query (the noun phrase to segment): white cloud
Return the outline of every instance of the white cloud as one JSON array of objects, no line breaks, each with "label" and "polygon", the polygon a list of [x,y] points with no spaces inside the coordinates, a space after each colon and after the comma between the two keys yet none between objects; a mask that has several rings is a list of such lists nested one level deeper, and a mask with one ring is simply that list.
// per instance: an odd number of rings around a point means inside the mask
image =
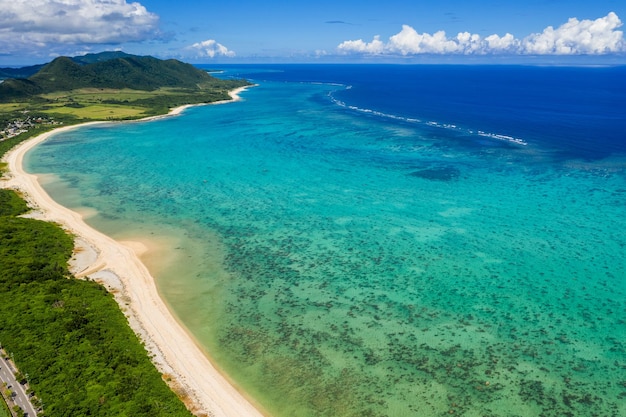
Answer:
[{"label": "white cloud", "polygon": [[386,49],[393,53],[399,53],[403,55],[426,53],[454,53],[459,49],[459,45],[453,40],[448,39],[444,31],[439,31],[431,35],[427,33],[419,34],[411,27],[407,25],[403,25],[402,31],[390,38],[389,42],[386,46]]},{"label": "white cloud", "polygon": [[213,58],[217,56],[233,57],[235,56],[235,52],[228,49],[228,48],[212,39],[211,39],[196,43],[186,49],[196,50],[197,57],[202,58],[204,57]]},{"label": "white cloud", "polygon": [[514,53],[518,50],[520,43],[512,34],[508,33],[501,37],[496,34],[491,35],[484,38],[484,42],[486,43],[486,49],[490,51],[510,52]]},{"label": "white cloud", "polygon": [[622,31],[616,30],[623,24],[615,12],[610,12],[607,16],[593,20],[580,20],[573,18],[556,29],[550,26],[541,33],[532,34],[521,40],[508,33],[502,36],[495,34],[484,37],[466,32],[458,33],[456,37],[448,37],[444,31],[439,31],[433,34],[419,33],[411,26],[403,25],[399,33],[390,37],[386,44],[377,36],[369,43],[360,39],[342,42],[337,48],[340,54],[397,55],[438,54],[474,54],[478,55],[493,54],[522,54],[533,55],[554,54],[563,55],[586,54],[600,54],[626,52],[626,44]]},{"label": "white cloud", "polygon": [[375,36],[371,43],[365,43],[362,39],[351,41],[346,41],[338,46],[339,51],[344,52],[353,52],[369,54],[381,54],[384,52],[385,46],[381,40],[380,42],[379,36]]},{"label": "white cloud", "polygon": [[614,12],[610,12],[607,16],[593,20],[579,20],[571,17],[568,22],[555,29],[551,26],[547,27],[542,33],[530,35],[521,42],[524,52],[531,54],[602,54],[623,51],[625,44],[622,31],[615,30],[623,25],[620,19]]},{"label": "white cloud", "polygon": [[62,45],[97,44],[119,44],[125,42],[142,41],[159,37],[158,24],[159,19],[157,15],[148,11],[144,6],[136,2],[128,3],[124,0],[0,0],[0,48],[7,52],[22,51],[29,48],[52,48]]}]

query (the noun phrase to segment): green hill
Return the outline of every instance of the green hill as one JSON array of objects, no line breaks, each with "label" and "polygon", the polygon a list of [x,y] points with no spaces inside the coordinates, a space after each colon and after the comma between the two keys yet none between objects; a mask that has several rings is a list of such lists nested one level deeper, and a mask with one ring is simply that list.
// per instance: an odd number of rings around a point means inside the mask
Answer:
[{"label": "green hill", "polygon": [[17,98],[30,97],[42,93],[41,87],[34,82],[27,79],[17,78],[19,79],[8,79],[0,84],[0,102],[7,101]]},{"label": "green hill", "polygon": [[[85,55],[72,57],[71,60],[79,64],[83,65],[106,61],[114,58],[131,57],[132,55],[119,51],[105,51],[107,52],[85,54]],[[35,74],[47,64],[40,64],[38,65],[28,66],[16,68],[10,67],[0,68],[0,79],[13,78],[27,78]]]},{"label": "green hill", "polygon": [[97,76],[93,71],[74,62],[69,57],[59,57],[43,67],[39,72],[27,79],[40,88],[41,93],[47,93],[57,91],[71,90],[84,87],[95,84]]},{"label": "green hill", "polygon": [[216,80],[206,72],[198,69],[191,65],[175,60],[161,60],[148,56],[136,56],[118,52],[111,52],[99,54],[93,54],[82,57],[59,57],[43,67],[36,73],[26,79],[7,79],[0,86],[0,102],[25,99],[38,95],[61,91],[69,91],[84,88],[98,88],[121,89],[127,88],[135,90],[151,91],[164,87],[191,89],[199,88],[202,84],[214,82]]},{"label": "green hill", "polygon": [[88,64],[105,61],[117,58],[132,57],[133,55],[120,51],[104,51],[106,52],[94,53],[90,53],[85,55],[72,57],[71,59],[76,62],[83,65]]}]

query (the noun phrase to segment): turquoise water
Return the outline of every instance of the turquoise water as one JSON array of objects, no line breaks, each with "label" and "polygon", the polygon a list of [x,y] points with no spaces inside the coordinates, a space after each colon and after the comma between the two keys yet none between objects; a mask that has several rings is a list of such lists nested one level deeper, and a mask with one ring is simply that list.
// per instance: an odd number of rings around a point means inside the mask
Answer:
[{"label": "turquoise water", "polygon": [[53,173],[58,180],[46,185],[54,198],[67,206],[99,212],[88,221],[115,237],[176,235],[180,262],[157,276],[162,294],[179,317],[229,375],[275,416],[626,416],[626,304],[625,220],[626,194],[625,159],[615,156],[598,160],[570,159],[554,160],[545,148],[474,136],[474,146],[465,145],[467,133],[352,111],[328,97],[344,87],[324,84],[266,82],[243,93],[244,102],[188,109],[183,116],[142,123],[111,124],[89,127],[56,136],[30,153],[26,164],[30,172]]}]

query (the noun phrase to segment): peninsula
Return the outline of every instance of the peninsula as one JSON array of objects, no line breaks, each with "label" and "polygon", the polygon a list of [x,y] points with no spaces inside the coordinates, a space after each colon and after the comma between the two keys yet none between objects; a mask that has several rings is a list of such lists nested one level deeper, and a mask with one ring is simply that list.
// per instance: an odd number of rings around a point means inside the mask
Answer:
[{"label": "peninsula", "polygon": [[[0,276],[2,304],[3,323],[0,327],[0,342],[26,376],[46,416],[62,415],[71,409],[73,415],[162,415],[261,416],[260,412],[219,373],[185,330],[173,317],[159,297],[152,276],[139,259],[143,246],[129,242],[117,242],[87,226],[79,215],[53,202],[38,183],[37,178],[24,172],[21,167],[23,154],[52,134],[89,122],[136,119],[179,113],[186,105],[237,100],[237,93],[250,84],[242,80],[219,80],[187,64],[119,53],[109,53],[85,58],[87,62],[65,57],[56,59],[25,79],[10,79],[0,84],[0,110],[4,120],[41,120],[46,122],[17,123],[26,131],[0,140],[0,155],[14,148],[3,157],[0,197],[0,262],[4,267]],[[172,391],[165,393],[161,387],[164,380]],[[182,410],[171,398],[181,400]],[[23,320],[26,314],[33,320]]]},{"label": "peninsula", "polygon": [[[4,125],[15,119],[25,119],[27,115],[33,118],[53,119],[68,124],[99,120],[126,120],[166,114],[170,109],[189,104],[209,103],[229,99],[228,91],[251,84],[245,80],[226,80],[213,77],[206,72],[191,65],[175,60],[161,60],[147,56],[136,56],[117,51],[78,57],[60,57],[43,66],[29,67],[21,72],[23,76],[33,73],[26,78],[7,78],[0,85],[0,122]],[[0,69],[0,74],[7,73],[7,69]]]}]

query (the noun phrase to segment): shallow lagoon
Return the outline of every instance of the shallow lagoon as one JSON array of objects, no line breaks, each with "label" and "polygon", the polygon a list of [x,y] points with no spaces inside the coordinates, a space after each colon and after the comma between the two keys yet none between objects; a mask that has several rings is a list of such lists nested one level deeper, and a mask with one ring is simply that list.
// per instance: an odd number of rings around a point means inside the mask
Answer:
[{"label": "shallow lagoon", "polygon": [[69,206],[99,212],[88,221],[115,237],[175,236],[179,263],[158,273],[159,288],[171,307],[222,368],[269,411],[278,416],[437,416],[447,414],[470,416],[617,416],[626,414],[626,279],[624,215],[626,188],[623,159],[618,155],[602,159],[554,158],[550,150],[531,141],[524,145],[461,130],[385,117],[343,106],[345,88],[337,85],[266,82],[244,93],[245,102],[188,109],[183,116],[144,123],[128,123],[86,128],[54,138],[28,155],[28,171],[54,174],[58,179],[47,186],[54,198]]}]

